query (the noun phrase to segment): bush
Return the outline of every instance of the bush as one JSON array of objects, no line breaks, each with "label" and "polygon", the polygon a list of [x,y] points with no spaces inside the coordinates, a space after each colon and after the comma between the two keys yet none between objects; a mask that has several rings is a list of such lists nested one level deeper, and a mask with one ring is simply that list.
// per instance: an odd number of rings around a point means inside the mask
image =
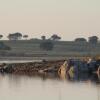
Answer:
[{"label": "bush", "polygon": [[11,48],[3,43],[4,42],[0,42],[0,50],[10,50]]},{"label": "bush", "polygon": [[48,51],[53,49],[54,47],[54,43],[52,41],[48,40],[45,41],[44,41],[40,44],[40,48],[43,50],[44,50]]}]

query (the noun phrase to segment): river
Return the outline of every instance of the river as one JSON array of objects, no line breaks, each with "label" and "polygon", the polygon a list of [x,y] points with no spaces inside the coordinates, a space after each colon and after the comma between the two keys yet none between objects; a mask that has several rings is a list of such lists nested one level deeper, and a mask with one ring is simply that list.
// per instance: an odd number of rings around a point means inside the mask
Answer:
[{"label": "river", "polygon": [[4,74],[0,74],[0,99],[3,100],[100,100],[99,98],[100,92],[99,94],[100,90],[98,79],[97,77],[91,76],[91,78],[87,75],[85,74],[84,76],[77,78],[79,77],[70,78],[66,77],[66,79],[63,79],[59,78],[59,76],[51,74],[45,75],[47,74],[35,75],[20,75]]}]

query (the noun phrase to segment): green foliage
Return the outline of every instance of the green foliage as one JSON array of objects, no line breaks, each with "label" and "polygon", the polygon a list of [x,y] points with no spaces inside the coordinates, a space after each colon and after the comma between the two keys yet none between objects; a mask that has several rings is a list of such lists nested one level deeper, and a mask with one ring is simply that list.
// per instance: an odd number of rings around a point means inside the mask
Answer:
[{"label": "green foliage", "polygon": [[84,38],[77,38],[76,37],[75,42],[86,42],[88,41]]},{"label": "green foliage", "polygon": [[46,36],[41,36],[42,41],[43,40],[46,40]]},{"label": "green foliage", "polygon": [[21,40],[22,36],[22,34],[18,32],[10,34],[8,36],[9,41],[10,40]]},{"label": "green foliage", "polygon": [[3,35],[0,35],[0,39],[3,38]]},{"label": "green foliage", "polygon": [[23,38],[27,39],[28,37],[28,35],[24,35]]},{"label": "green foliage", "polygon": [[3,43],[4,42],[0,42],[0,50],[11,50],[11,48]]},{"label": "green foliage", "polygon": [[44,42],[40,43],[40,47],[43,51],[44,50],[48,51],[53,49],[54,45],[55,44],[51,41],[49,40],[45,40],[47,41],[42,41]]},{"label": "green foliage", "polygon": [[58,41],[62,38],[61,37],[55,34],[53,34],[50,39],[54,41]]},{"label": "green foliage", "polygon": [[98,37],[96,36],[91,36],[93,37],[89,37],[89,43],[94,44],[96,44],[98,41]]}]

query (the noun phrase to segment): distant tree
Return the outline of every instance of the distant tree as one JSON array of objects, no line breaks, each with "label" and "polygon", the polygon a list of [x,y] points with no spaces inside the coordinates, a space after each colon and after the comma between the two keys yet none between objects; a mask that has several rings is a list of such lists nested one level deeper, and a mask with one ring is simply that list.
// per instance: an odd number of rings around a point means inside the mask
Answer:
[{"label": "distant tree", "polygon": [[96,36],[91,36],[93,37],[89,37],[89,43],[96,44],[98,41],[98,37]]},{"label": "distant tree", "polygon": [[86,42],[88,41],[84,38],[77,38],[76,37],[75,42]]},{"label": "distant tree", "polygon": [[23,38],[27,39],[28,37],[28,35],[24,35]]},{"label": "distant tree", "polygon": [[17,32],[13,34],[15,35],[13,36],[15,36],[17,40],[20,40],[22,38],[22,34],[18,32]]},{"label": "distant tree", "polygon": [[0,39],[4,38],[3,37],[3,35],[0,35]]},{"label": "distant tree", "polygon": [[52,41],[48,40],[45,41],[40,44],[40,48],[43,50],[49,51],[53,49],[54,45],[54,43]]},{"label": "distant tree", "polygon": [[61,38],[61,37],[55,34],[53,34],[50,39],[55,41],[59,41]]},{"label": "distant tree", "polygon": [[46,36],[41,36],[42,41],[43,40],[46,40]]},{"label": "distant tree", "polygon": [[18,32],[11,34],[8,35],[8,39],[11,40],[21,40],[22,36],[22,34]]},{"label": "distant tree", "polygon": [[0,42],[0,50],[11,50],[11,48],[3,43],[4,42]]}]

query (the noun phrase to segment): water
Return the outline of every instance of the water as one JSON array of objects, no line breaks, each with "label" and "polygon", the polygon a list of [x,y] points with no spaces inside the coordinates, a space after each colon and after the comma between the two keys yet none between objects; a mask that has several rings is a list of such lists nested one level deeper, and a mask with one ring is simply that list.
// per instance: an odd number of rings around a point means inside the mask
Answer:
[{"label": "water", "polygon": [[11,64],[16,63],[22,63],[35,62],[41,62],[43,60],[2,60],[1,59],[0,64],[4,63],[8,64],[11,63],[9,64],[13,63]]},{"label": "water", "polygon": [[100,100],[99,98],[100,90],[98,78],[98,76],[91,76],[91,77],[86,74],[85,75],[83,78],[82,74],[80,78],[76,77],[72,78],[66,77],[66,80],[61,79],[55,74],[45,74],[35,75],[37,74],[31,75],[26,75],[28,76],[22,75],[1,74],[0,77],[0,99],[3,100]]}]

